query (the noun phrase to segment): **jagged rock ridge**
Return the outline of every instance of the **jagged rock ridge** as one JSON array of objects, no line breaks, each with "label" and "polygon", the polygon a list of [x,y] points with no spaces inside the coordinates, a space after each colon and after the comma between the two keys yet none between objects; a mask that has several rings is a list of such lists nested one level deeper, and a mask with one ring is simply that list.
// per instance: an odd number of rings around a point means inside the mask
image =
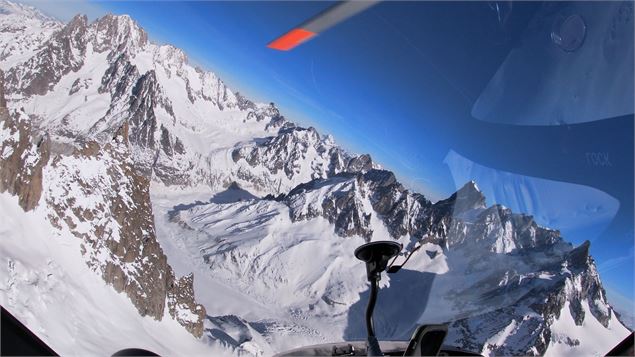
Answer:
[{"label": "jagged rock ridge", "polygon": [[[82,252],[89,267],[101,274],[106,282],[128,295],[142,316],[149,315],[159,320],[163,318],[165,306],[169,308],[170,314],[196,336],[202,336],[205,308],[194,301],[192,276],[176,279],[164,253],[156,240],[149,195],[149,180],[137,173],[130,159],[127,138],[127,126],[122,127],[112,141],[102,146],[93,141],[83,142],[70,155],[52,151],[50,137],[38,134],[18,112],[11,116],[5,106],[0,111],[3,138],[0,162],[0,191],[6,191],[17,196],[23,209],[30,210],[41,204],[46,206],[51,225],[60,230],[68,230],[82,241]],[[186,310],[194,317],[184,318]]]}]

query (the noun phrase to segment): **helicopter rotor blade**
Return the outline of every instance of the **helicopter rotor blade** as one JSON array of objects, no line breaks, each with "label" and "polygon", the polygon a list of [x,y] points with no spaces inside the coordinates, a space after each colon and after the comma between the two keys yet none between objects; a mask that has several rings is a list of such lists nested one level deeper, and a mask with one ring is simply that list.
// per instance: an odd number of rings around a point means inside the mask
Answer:
[{"label": "helicopter rotor blade", "polygon": [[368,9],[379,2],[379,0],[371,0],[367,1],[343,1],[329,8],[269,43],[267,46],[272,49],[283,51],[288,51],[309,40],[319,34],[357,14]]}]

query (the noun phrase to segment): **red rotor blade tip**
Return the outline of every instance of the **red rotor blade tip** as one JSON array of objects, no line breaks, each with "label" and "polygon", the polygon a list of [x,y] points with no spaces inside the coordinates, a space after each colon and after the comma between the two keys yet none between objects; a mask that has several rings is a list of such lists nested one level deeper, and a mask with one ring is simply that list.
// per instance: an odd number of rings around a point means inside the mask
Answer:
[{"label": "red rotor blade tip", "polygon": [[290,31],[268,44],[267,47],[273,49],[284,51],[287,51],[308,40],[316,35],[316,33],[301,28],[297,28]]}]

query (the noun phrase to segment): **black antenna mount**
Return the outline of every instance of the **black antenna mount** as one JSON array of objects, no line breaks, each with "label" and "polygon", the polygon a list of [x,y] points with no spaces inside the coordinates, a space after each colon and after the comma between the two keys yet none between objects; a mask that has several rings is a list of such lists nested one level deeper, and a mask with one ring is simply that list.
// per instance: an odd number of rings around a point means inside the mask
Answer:
[{"label": "black antenna mount", "polygon": [[366,263],[367,277],[371,285],[370,296],[366,311],[366,325],[368,337],[367,338],[367,356],[383,356],[382,352],[374,332],[373,319],[373,314],[378,292],[378,283],[381,278],[381,273],[385,270],[390,259],[398,255],[402,248],[401,244],[391,241],[377,241],[362,245],[356,249],[354,253],[356,257]]}]

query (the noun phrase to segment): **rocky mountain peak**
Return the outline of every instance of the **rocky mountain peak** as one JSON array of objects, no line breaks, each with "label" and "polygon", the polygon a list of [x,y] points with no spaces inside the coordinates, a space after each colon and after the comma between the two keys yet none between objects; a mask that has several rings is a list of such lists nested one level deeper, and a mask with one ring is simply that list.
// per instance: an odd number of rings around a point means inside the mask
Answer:
[{"label": "rocky mountain peak", "polygon": [[88,26],[88,20],[87,15],[77,14],[68,22],[62,31],[63,34],[68,35],[75,36],[79,36],[84,33]]},{"label": "rocky mountain peak", "polygon": [[87,17],[83,15],[77,15],[59,31],[54,33],[38,52],[36,56],[32,57],[20,65],[10,68],[7,74],[7,87],[13,93],[19,93],[26,96],[35,95],[43,95],[52,89],[62,77],[72,71],[76,71],[83,65],[87,41],[86,33],[88,24]]},{"label": "rocky mountain peak", "polygon": [[[361,155],[355,156],[349,160],[346,169],[347,172],[359,172],[364,173],[374,169],[375,165],[370,155],[368,154],[363,154]],[[324,138],[324,141],[327,145],[332,143],[331,139],[328,136]]]},{"label": "rocky mountain peak", "polygon": [[590,261],[590,256],[589,252],[590,248],[590,241],[586,240],[584,242],[569,252],[567,259],[569,267],[582,270],[588,268]]},{"label": "rocky mountain peak", "polygon": [[1,0],[0,3],[0,15],[12,15],[21,16],[27,18],[32,18],[47,22],[57,22],[57,20],[45,14],[36,8],[35,7],[17,2],[5,0]]},{"label": "rocky mountain peak", "polygon": [[476,181],[469,181],[455,193],[455,212],[462,212],[470,209],[483,208],[485,207],[485,197],[479,189],[475,182]]},{"label": "rocky mountain peak", "polygon": [[93,45],[96,52],[113,51],[112,56],[115,56],[125,52],[133,55],[137,51],[148,43],[148,37],[146,32],[128,15],[118,15],[108,14],[91,23],[91,30],[93,30]]},{"label": "rocky mountain peak", "polygon": [[334,225],[334,229],[337,234],[345,237],[355,235],[361,236],[370,241],[373,231],[371,224],[371,218],[372,214],[363,203],[365,194],[355,174],[341,173],[330,178],[316,180],[300,185],[290,192],[285,201],[290,207],[290,216],[293,221],[305,220],[321,216],[327,219]]},{"label": "rocky mountain peak", "polygon": [[[398,184],[396,177],[393,172],[386,170],[369,169],[363,176],[364,179],[373,189],[389,187],[393,185]],[[362,155],[362,161],[370,160],[370,156]]]},{"label": "rocky mountain peak", "polygon": [[19,63],[26,61],[34,54],[51,38],[52,34],[60,30],[64,25],[63,23],[54,19],[48,17],[32,7],[17,3],[5,2],[0,2],[0,68],[7,70]]},{"label": "rocky mountain peak", "polygon": [[129,122],[130,126],[129,139],[131,143],[141,150],[136,150],[137,160],[144,173],[149,176],[155,159],[155,154],[151,151],[161,147],[167,152],[171,152],[172,148],[164,146],[169,144],[169,134],[165,128],[157,121],[156,110],[162,108],[168,113],[173,116],[172,102],[164,95],[154,70],[151,70],[140,76],[131,91],[131,95],[129,101]]},{"label": "rocky mountain peak", "polygon": [[481,209],[486,207],[485,201],[485,197],[479,189],[474,181],[469,181],[447,199],[437,202],[436,207],[443,208],[450,213],[456,215],[460,215],[474,209]]},{"label": "rocky mountain peak", "polygon": [[[86,15],[76,15],[63,27],[61,31],[54,36],[53,41],[58,42],[58,46],[62,46],[64,50],[70,50],[75,49],[80,51],[81,55],[70,57],[76,62],[81,65],[83,62],[83,54],[85,53],[87,40],[86,35],[88,27],[88,19]],[[78,68],[77,64],[75,67]]]},{"label": "rocky mountain peak", "polygon": [[239,92],[236,92],[235,95],[237,101],[237,105],[239,109],[244,110],[254,110],[257,108],[256,107],[255,103],[244,96]]},{"label": "rocky mountain peak", "polygon": [[188,62],[188,58],[184,51],[181,50],[181,49],[169,44],[165,44],[157,47],[155,54],[155,59],[161,62],[169,68],[173,68],[177,69]]}]

